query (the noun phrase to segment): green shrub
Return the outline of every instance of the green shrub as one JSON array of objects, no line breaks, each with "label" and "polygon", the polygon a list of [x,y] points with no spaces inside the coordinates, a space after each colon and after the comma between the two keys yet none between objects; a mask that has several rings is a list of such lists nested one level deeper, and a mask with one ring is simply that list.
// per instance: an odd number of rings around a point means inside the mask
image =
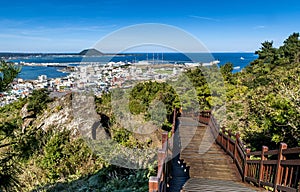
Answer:
[{"label": "green shrub", "polygon": [[45,89],[40,89],[38,90],[34,90],[31,95],[30,95],[28,99],[28,103],[27,110],[30,111],[34,111],[35,114],[38,114],[42,112],[47,107],[47,103],[51,102],[52,100],[49,96],[49,92]]}]

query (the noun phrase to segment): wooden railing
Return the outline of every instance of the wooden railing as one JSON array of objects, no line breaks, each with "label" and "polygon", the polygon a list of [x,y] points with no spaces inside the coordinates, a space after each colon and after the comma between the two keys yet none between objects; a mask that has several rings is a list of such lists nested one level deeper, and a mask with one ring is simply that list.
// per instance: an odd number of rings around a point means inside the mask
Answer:
[{"label": "wooden railing", "polygon": [[281,143],[278,150],[268,150],[269,147],[263,146],[261,151],[250,152],[249,148],[246,151],[246,162],[247,162],[244,175],[246,181],[252,182],[258,186],[268,186],[274,189],[274,191],[284,191],[295,192],[300,191],[300,147],[292,148],[288,149],[286,143]]},{"label": "wooden railing", "polygon": [[[261,151],[250,152],[250,149],[246,149],[240,138],[239,133],[233,135],[231,131],[224,128],[220,129],[219,125],[211,113],[207,112],[202,112],[199,117],[199,121],[209,126],[216,140],[216,143],[222,147],[233,160],[243,180],[244,181],[251,182],[259,187],[271,187],[272,190],[277,191],[300,192],[300,147],[292,148],[288,149],[286,143],[281,143],[279,150],[268,150],[269,147],[263,146]],[[210,114],[209,120],[206,118]]]},{"label": "wooden railing", "polygon": [[210,120],[211,114],[211,112],[209,111],[201,111],[199,117],[199,122],[201,122],[205,124],[208,124]]},{"label": "wooden railing", "polygon": [[175,130],[176,123],[176,119],[177,113],[175,108],[173,115],[173,120],[171,134],[169,139],[169,133],[165,131],[165,132],[162,133],[162,148],[158,150],[158,167],[157,176],[151,176],[149,180],[149,192],[166,192],[167,190],[167,185],[169,176],[170,168],[170,161],[169,161],[172,156],[173,142],[173,137]]}]

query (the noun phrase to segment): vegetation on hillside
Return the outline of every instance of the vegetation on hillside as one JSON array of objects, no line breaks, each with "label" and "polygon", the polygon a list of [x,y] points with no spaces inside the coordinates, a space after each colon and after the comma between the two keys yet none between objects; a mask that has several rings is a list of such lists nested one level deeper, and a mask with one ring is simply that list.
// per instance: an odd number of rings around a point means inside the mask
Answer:
[{"label": "vegetation on hillside", "polygon": [[231,74],[229,78],[225,74],[227,93],[227,118],[226,127],[231,128],[242,133],[243,139],[248,145],[254,149],[261,149],[262,145],[266,145],[272,148],[277,148],[279,143],[283,142],[287,143],[289,147],[293,147],[300,146],[300,94],[299,90],[300,70],[300,65],[299,61],[300,55],[300,46],[299,33],[293,33],[284,41],[283,45],[278,48],[273,47],[273,42],[265,41],[257,52],[259,58],[254,61],[241,72],[235,74]]},{"label": "vegetation on hillside", "polygon": [[[45,90],[41,89],[34,92],[31,96],[0,108],[0,139],[1,143],[0,148],[0,190],[5,191],[30,191],[34,190],[47,191],[85,191],[89,190],[108,191],[114,191],[124,189],[128,191],[145,191],[149,175],[155,171],[152,167],[145,170],[135,170],[127,169],[111,165],[93,152],[86,142],[80,135],[74,134],[74,130],[66,130],[59,127],[53,127],[47,130],[42,129],[33,125],[29,125],[24,129],[21,128],[24,121],[21,111],[26,109],[31,118],[38,118],[44,113],[46,113],[48,105],[42,101],[52,102]],[[114,136],[114,140],[127,146],[143,146],[133,137],[123,135],[122,131],[116,130],[110,130]]]}]

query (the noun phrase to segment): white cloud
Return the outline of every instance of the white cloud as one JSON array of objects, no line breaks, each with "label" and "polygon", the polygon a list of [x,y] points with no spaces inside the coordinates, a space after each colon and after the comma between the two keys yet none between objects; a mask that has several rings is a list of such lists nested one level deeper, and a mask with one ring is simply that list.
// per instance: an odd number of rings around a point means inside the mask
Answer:
[{"label": "white cloud", "polygon": [[267,27],[263,25],[257,25],[259,26],[255,26],[254,29],[265,29]]},{"label": "white cloud", "polygon": [[221,20],[209,17],[205,17],[193,15],[189,15],[189,17],[195,18],[198,19],[211,21],[218,22]]}]

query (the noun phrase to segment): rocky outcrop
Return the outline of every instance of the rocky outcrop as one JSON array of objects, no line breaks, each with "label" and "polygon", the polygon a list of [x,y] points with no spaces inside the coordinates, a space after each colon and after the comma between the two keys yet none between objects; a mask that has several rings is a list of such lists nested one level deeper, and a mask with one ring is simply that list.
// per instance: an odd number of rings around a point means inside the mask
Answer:
[{"label": "rocky outcrop", "polygon": [[75,94],[68,94],[61,97],[54,99],[41,114],[36,114],[32,111],[28,111],[28,104],[24,105],[20,112],[20,115],[23,121],[22,126],[22,131],[24,134],[29,125],[46,131],[53,128],[57,130],[70,130],[73,135],[78,135],[80,134],[87,138],[98,139],[109,139],[110,135],[102,126],[100,122],[102,117],[96,113],[94,104],[92,107],[93,96],[88,98],[83,95],[79,96]]},{"label": "rocky outcrop", "polygon": [[49,103],[46,110],[40,115],[39,115],[33,125],[44,130],[45,131],[51,128],[57,128],[62,130],[65,129],[70,130],[74,130],[74,133],[76,133],[76,129],[77,129],[76,125],[73,121],[72,109],[71,104],[71,94],[58,98],[56,98],[53,102]]},{"label": "rocky outcrop", "polygon": [[34,111],[29,111],[27,110],[28,104],[29,103],[25,104],[22,108],[20,112],[20,115],[23,121],[22,126],[22,133],[24,133],[27,127],[31,125],[32,125],[33,122],[36,118],[36,113],[35,115]]}]

